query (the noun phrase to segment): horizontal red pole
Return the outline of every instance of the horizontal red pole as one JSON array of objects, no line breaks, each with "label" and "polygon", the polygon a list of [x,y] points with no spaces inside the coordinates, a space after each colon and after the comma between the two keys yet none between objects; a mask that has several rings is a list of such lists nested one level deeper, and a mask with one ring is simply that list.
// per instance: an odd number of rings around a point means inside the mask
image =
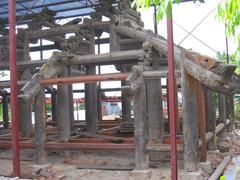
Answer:
[{"label": "horizontal red pole", "polygon": [[[87,150],[96,151],[113,151],[118,150],[116,151],[123,150],[129,150],[133,151],[134,149],[134,144],[122,144],[104,143],[46,143],[45,146],[46,149],[57,150],[76,150],[89,151]],[[20,142],[20,149],[35,149],[36,146],[34,142]],[[11,141],[0,141],[0,147],[7,148],[12,148],[12,144]]]},{"label": "horizontal red pole", "polygon": [[41,80],[41,85],[53,85],[66,84],[83,83],[91,83],[105,81],[111,81],[124,80],[127,78],[128,74],[129,73],[111,73],[113,74],[108,74],[92,75],[88,75],[73,77],[53,78],[55,79],[53,79]]}]

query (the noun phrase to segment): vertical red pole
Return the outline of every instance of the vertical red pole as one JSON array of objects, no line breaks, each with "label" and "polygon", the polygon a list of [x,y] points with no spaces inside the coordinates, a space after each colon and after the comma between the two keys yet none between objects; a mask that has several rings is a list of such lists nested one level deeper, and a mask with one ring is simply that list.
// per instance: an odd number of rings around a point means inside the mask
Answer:
[{"label": "vertical red pole", "polygon": [[9,56],[10,76],[10,85],[11,93],[10,97],[11,111],[12,135],[12,139],[13,159],[13,176],[16,177],[20,177],[20,168],[19,147],[19,123],[18,112],[19,114],[18,107],[18,101],[17,97],[18,95],[17,78],[16,57],[16,1],[14,0],[8,0],[9,16]]},{"label": "vertical red pole", "polygon": [[170,128],[171,148],[171,164],[172,180],[176,180],[178,179],[177,162],[177,152],[176,133],[176,117],[177,119],[176,112],[176,103],[175,103],[177,99],[176,94],[176,86],[174,64],[174,53],[173,36],[173,32],[172,13],[172,8],[170,14],[167,18],[167,34],[168,40],[167,38],[168,52],[168,86],[169,106],[169,110]]}]

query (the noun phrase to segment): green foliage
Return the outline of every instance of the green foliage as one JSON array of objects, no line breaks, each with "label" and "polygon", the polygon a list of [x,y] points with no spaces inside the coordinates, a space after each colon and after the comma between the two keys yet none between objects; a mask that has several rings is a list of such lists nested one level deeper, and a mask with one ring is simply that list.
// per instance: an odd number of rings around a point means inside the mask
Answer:
[{"label": "green foliage", "polygon": [[240,32],[239,28],[240,24],[240,0],[226,0],[224,3],[220,3],[218,7],[218,15],[220,20],[226,24],[226,35],[227,33],[228,37],[232,37],[237,42],[238,46],[236,52],[236,54],[240,55]]},{"label": "green foliage", "polygon": [[[235,71],[235,73],[240,74],[240,63],[237,57],[237,56],[236,52],[235,54],[229,55],[229,61],[228,63],[236,65],[237,67]],[[218,60],[222,61],[226,63],[227,63],[227,55],[225,51],[224,52],[220,53],[222,52],[218,52],[217,55]]]},{"label": "green foliage", "polygon": [[[165,16],[170,16],[171,14],[172,4],[175,3],[179,4],[182,1],[180,0],[134,0],[132,6],[132,7],[136,7],[138,11],[141,9],[146,9],[150,8],[151,5],[155,5],[157,8],[157,21],[159,22]],[[204,2],[204,0],[194,0],[194,2],[198,1],[200,2]]]}]

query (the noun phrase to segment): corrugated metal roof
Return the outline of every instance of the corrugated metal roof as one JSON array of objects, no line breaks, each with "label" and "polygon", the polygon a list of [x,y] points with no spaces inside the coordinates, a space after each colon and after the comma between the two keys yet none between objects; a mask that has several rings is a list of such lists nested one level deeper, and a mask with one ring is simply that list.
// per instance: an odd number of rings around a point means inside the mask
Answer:
[{"label": "corrugated metal roof", "polygon": [[[94,11],[94,7],[99,6],[99,0],[16,0],[16,13],[17,17],[23,17],[21,16],[28,17],[25,15],[29,15],[41,12],[43,8],[48,7],[48,9],[55,11],[57,13],[55,17],[57,19],[58,19],[81,16],[87,15]],[[8,16],[8,0],[1,0],[0,3],[0,19],[1,19],[5,22],[7,22]],[[17,18],[22,20],[23,21],[27,18]],[[113,3],[118,2],[113,0]]]}]

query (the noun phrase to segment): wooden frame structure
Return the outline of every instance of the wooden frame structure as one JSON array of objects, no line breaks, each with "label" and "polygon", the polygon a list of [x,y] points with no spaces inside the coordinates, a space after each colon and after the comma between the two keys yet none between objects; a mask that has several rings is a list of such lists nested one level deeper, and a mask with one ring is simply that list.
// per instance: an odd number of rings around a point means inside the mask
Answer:
[{"label": "wooden frame structure", "polygon": [[[39,29],[19,29],[17,36],[18,43],[16,48],[17,52],[17,70],[20,93],[18,95],[20,106],[21,137],[20,148],[30,149],[36,147],[37,160],[39,164],[43,164],[47,161],[46,150],[51,149],[64,151],[65,156],[69,156],[69,151],[78,150],[135,150],[135,168],[141,170],[149,168],[149,158],[152,152],[170,151],[170,146],[163,143],[167,132],[164,132],[164,121],[162,109],[162,91],[161,78],[165,78],[168,74],[167,68],[168,64],[166,60],[169,49],[167,45],[167,40],[149,31],[145,31],[139,14],[130,8],[130,3],[126,0],[119,2],[118,9],[106,3],[100,8],[91,14],[91,18],[85,18],[82,23],[75,19],[64,25],[58,25],[51,21],[40,24]],[[183,145],[178,143],[177,151],[184,151],[184,169],[188,172],[198,171],[198,161],[206,161],[206,150],[216,150],[216,136],[225,137],[234,127],[233,100],[233,94],[239,91],[238,78],[234,73],[235,66],[222,63],[210,57],[175,46],[172,55],[174,56],[176,72],[176,78],[181,79],[181,89],[183,101],[182,125],[183,123],[182,138]],[[99,96],[96,81],[111,81],[114,80],[122,80],[122,90],[123,118],[121,123],[117,123],[118,129],[126,127],[133,127],[134,138],[119,138],[120,144],[114,144],[109,142],[116,140],[116,137],[106,137],[100,133],[103,121],[99,117]],[[46,127],[45,94],[44,88],[51,88],[52,85],[58,85],[55,100],[57,128],[53,128],[59,142],[49,142],[49,131]],[[86,123],[76,125],[73,116],[73,94],[72,83],[85,83],[86,115]],[[40,39],[51,40],[60,51],[54,52],[50,59],[46,60],[31,61],[29,57],[30,45]],[[105,54],[95,54],[96,38],[100,37],[103,32],[109,33],[110,52]],[[96,65],[107,65],[114,64],[121,73],[96,75]],[[8,128],[9,124],[7,93],[1,90],[3,108],[4,128]],[[94,140],[76,139],[71,135],[77,125],[84,126],[88,136]],[[219,106],[222,114],[217,125],[216,121],[216,111],[213,101],[213,92],[220,92]],[[0,148],[11,148],[11,134],[0,136]],[[8,62],[3,60],[12,54],[0,54],[0,62],[2,71],[9,69]],[[34,99],[35,109],[35,132],[33,128],[31,118],[31,105]],[[7,39],[7,35],[0,37],[0,47],[1,51],[7,48],[4,44]],[[134,119],[132,122],[131,115],[130,96],[134,97]],[[30,139],[31,134],[35,134],[35,141],[29,142],[23,142]],[[74,36],[67,39],[64,35],[74,32]],[[102,16],[108,16],[110,21],[101,21]],[[7,82],[1,85],[1,89],[11,85]],[[81,76],[73,76],[73,71]],[[32,75],[31,70],[39,71]],[[40,14],[44,17],[52,14]],[[50,29],[41,29],[45,25]],[[176,80],[172,79],[172,87]],[[102,138],[99,142],[95,137]],[[110,128],[117,128],[109,124]],[[173,91],[169,94],[177,93]],[[77,138],[81,135],[77,134]]]}]

